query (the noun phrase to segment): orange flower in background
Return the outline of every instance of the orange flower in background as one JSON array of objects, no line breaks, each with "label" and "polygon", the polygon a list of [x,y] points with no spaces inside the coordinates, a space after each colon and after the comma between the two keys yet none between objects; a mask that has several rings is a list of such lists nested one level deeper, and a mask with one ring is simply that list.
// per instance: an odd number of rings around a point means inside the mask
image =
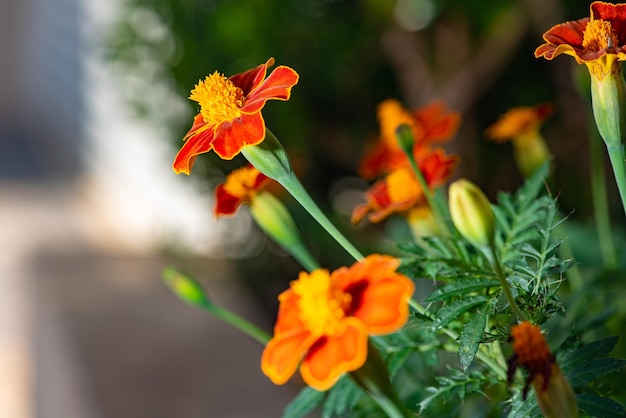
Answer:
[{"label": "orange flower in background", "polygon": [[534,172],[551,158],[551,154],[540,131],[542,124],[553,112],[552,104],[545,103],[530,107],[518,107],[509,110],[485,131],[485,135],[494,142],[501,143],[511,140],[513,144],[516,163],[521,173],[526,177],[531,176]]},{"label": "orange flower in background", "polygon": [[274,59],[270,58],[267,62],[245,72],[227,78],[216,71],[196,84],[189,97],[200,104],[200,112],[194,119],[192,127],[183,139],[185,143],[177,155],[172,167],[176,173],[190,174],[195,159],[199,154],[206,153],[213,149],[221,158],[229,160],[238,154],[244,146],[258,144],[265,139],[265,124],[261,111],[268,99],[288,100],[293,86],[298,82],[298,74],[291,68],[284,66],[278,66],[266,77],[268,67],[274,65]]},{"label": "orange flower in background", "polygon": [[[358,206],[353,210],[352,219],[353,224],[359,223],[367,214],[369,220],[375,223],[381,221],[394,212],[402,212],[424,203],[423,189],[408,163],[403,166],[394,170],[384,178],[375,182],[365,194],[366,203]],[[449,177],[458,162],[458,157],[448,155],[440,148],[433,150],[426,147],[418,150],[418,164],[426,182],[431,189],[443,184]]]},{"label": "orange flower in background", "polygon": [[539,405],[545,417],[578,417],[578,411],[577,402],[571,387],[563,375],[541,331],[540,327],[525,321],[511,327],[511,333],[513,344],[514,355],[509,361],[508,379],[510,383],[518,367],[522,366],[528,373],[526,384],[524,388],[523,396],[525,400],[530,385],[532,384]]},{"label": "orange flower in background", "polygon": [[388,99],[379,104],[377,111],[380,128],[380,139],[363,157],[359,166],[359,174],[366,179],[371,179],[394,170],[400,167],[408,165],[408,160],[398,143],[396,137],[396,130],[400,125],[405,124],[411,128],[415,142],[416,151],[434,143],[447,141],[455,134],[460,122],[460,114],[446,110],[445,105],[441,102],[435,102],[427,106],[417,109],[412,112],[404,109],[398,100]]},{"label": "orange flower in background", "polygon": [[541,126],[545,121],[553,112],[553,105],[545,103],[536,106],[526,107],[518,107],[511,109],[504,114],[484,132],[486,136],[495,142],[500,143],[519,137],[523,138],[537,134]]},{"label": "orange flower in background", "polygon": [[216,217],[234,214],[242,203],[251,202],[255,195],[269,183],[270,179],[260,172],[253,166],[246,166],[233,171],[226,177],[226,181],[222,184],[218,185],[215,192],[216,198],[216,204],[214,212]]},{"label": "orange flower in background", "polygon": [[358,206],[353,210],[352,217],[352,223],[357,224],[367,215],[369,220],[375,223],[381,221],[394,212],[402,212],[410,209],[423,199],[422,189],[418,181],[415,176],[409,168],[402,168],[394,171],[388,175],[383,179],[377,181],[365,192],[366,203]]},{"label": "orange flower in background", "polygon": [[562,53],[574,57],[578,64],[586,64],[592,75],[601,80],[607,75],[616,71],[616,62],[626,60],[626,4],[615,4],[596,1],[590,4],[590,17],[568,22],[554,26],[544,34],[543,39],[547,42],[535,49],[535,57],[543,57],[550,60]]},{"label": "orange flower in background", "polygon": [[347,268],[343,267],[331,273],[323,269],[317,269],[310,273],[302,272],[297,280],[292,282],[290,288],[279,295],[280,306],[272,340],[266,346],[261,359],[262,371],[276,384],[285,384],[300,366],[300,372],[305,382],[315,389],[322,391],[330,389],[344,373],[359,369],[365,363],[367,356],[368,336],[388,334],[399,330],[408,320],[408,300],[414,292],[414,283],[405,276],[395,272],[401,261],[392,257],[380,255],[371,255]]}]

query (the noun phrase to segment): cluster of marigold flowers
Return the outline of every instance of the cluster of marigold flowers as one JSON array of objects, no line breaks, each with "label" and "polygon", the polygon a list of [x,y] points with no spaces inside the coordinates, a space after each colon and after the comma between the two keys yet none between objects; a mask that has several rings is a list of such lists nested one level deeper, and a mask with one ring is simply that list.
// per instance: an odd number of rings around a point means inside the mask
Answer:
[{"label": "cluster of marigold flowers", "polygon": [[[261,361],[262,370],[274,383],[283,384],[299,369],[305,383],[319,390],[327,390],[345,373],[358,371],[368,360],[371,348],[368,337],[396,332],[409,320],[409,305],[414,289],[413,281],[396,271],[400,263],[398,259],[385,255],[374,254],[359,259],[351,266],[331,271],[317,267],[315,261],[305,262],[309,267],[278,298],[280,304],[273,337],[266,346]],[[438,226],[426,196],[432,190],[446,184],[460,158],[447,153],[442,145],[456,135],[461,116],[439,101],[414,110],[405,109],[397,100],[389,99],[379,104],[377,111],[380,128],[378,140],[367,149],[358,168],[359,175],[373,183],[364,195],[364,202],[354,209],[351,220],[356,224],[366,218],[372,222],[380,222],[395,212],[405,216],[417,236],[438,234]],[[288,100],[299,76],[293,69],[280,65],[267,75],[275,60],[270,59],[265,63],[229,78],[216,72],[198,82],[189,98],[199,103],[200,109],[173,164],[175,172],[190,174],[196,157],[213,149],[221,158],[228,159],[262,144],[268,134],[261,111],[268,100]],[[590,18],[555,26],[543,36],[547,43],[539,47],[534,54],[550,59],[562,53],[571,55],[589,67],[592,74],[599,77],[611,72],[616,61],[626,59],[623,48],[626,38],[626,5],[593,2]],[[511,329],[514,355],[510,363],[510,380],[519,365],[528,371],[527,388],[532,383],[545,414],[552,415],[545,408],[575,408],[572,391],[562,375],[539,327],[522,320]],[[260,226],[287,249],[292,243],[283,240],[285,234],[297,242],[296,233],[285,233],[284,229],[296,229],[285,208],[274,200],[268,202],[265,188],[271,179],[252,164],[233,171],[216,190],[215,216],[233,215],[242,203],[249,204]],[[484,133],[495,142],[512,141],[518,166],[524,176],[530,175],[551,157],[538,129],[553,110],[549,103],[510,110]],[[479,190],[465,185],[458,185],[473,203],[477,202],[475,220],[490,211],[489,203]],[[412,141],[409,151],[398,142],[398,127],[408,128]],[[466,222],[468,239],[472,241],[482,231],[474,232],[470,221]],[[479,237],[477,246],[488,242]],[[572,410],[568,416],[574,416],[578,413]]]}]

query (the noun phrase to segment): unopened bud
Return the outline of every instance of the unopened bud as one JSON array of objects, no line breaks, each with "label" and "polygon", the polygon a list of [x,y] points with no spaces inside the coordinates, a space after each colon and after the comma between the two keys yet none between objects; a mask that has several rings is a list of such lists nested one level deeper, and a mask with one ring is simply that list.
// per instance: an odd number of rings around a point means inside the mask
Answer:
[{"label": "unopened bud", "polygon": [[194,305],[208,305],[209,302],[201,285],[195,280],[174,268],[168,267],[163,270],[162,275],[163,280],[177,296],[185,302]]},{"label": "unopened bud", "polygon": [[495,223],[493,211],[487,198],[481,190],[475,184],[465,179],[461,179],[451,184],[449,191],[449,208],[453,223],[462,236],[475,245],[479,247],[484,247],[489,246],[493,243],[495,231]]}]

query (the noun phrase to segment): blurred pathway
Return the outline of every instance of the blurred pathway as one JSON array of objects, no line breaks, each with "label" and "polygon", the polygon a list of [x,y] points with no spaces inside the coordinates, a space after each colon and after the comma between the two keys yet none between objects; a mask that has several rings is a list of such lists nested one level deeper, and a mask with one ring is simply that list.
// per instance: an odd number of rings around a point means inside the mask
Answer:
[{"label": "blurred pathway", "polygon": [[[168,263],[160,257],[99,250],[89,245],[82,235],[80,220],[86,218],[71,186],[32,186],[14,183],[0,183],[0,279],[2,287],[0,294],[0,418],[251,418],[278,417],[297,391],[293,386],[277,387],[261,374],[259,364],[262,347],[250,339],[200,311],[178,301],[160,281],[160,270]],[[234,282],[226,262],[187,260],[184,266],[200,278],[212,278],[205,283],[214,300],[269,329],[270,318],[256,310],[254,301]]]}]

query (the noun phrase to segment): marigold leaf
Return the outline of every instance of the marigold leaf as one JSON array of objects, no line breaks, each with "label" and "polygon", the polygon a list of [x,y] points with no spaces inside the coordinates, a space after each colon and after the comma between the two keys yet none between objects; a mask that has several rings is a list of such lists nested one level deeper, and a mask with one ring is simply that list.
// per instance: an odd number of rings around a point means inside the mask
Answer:
[{"label": "marigold leaf", "polygon": [[494,279],[487,279],[479,278],[477,279],[466,279],[448,284],[438,289],[426,298],[427,302],[437,301],[451,298],[458,295],[467,294],[476,290],[499,285],[499,281]]},{"label": "marigold leaf", "polygon": [[582,387],[587,383],[605,375],[617,372],[626,366],[626,360],[613,358],[602,358],[600,359],[590,360],[580,363],[576,363],[577,367],[568,370],[567,372],[563,371],[573,388]]},{"label": "marigold leaf", "polygon": [[579,407],[583,412],[597,418],[609,418],[626,416],[626,408],[622,405],[608,398],[602,397],[592,394],[585,393],[576,395]]},{"label": "marigold leaf", "polygon": [[459,347],[458,352],[460,359],[460,361],[464,371],[470,366],[479,348],[487,318],[487,305],[482,309],[478,309],[473,317],[464,326],[459,339]]},{"label": "marigold leaf", "polygon": [[318,391],[308,386],[303,389],[300,392],[286,408],[283,413],[282,418],[301,418],[305,416],[319,405],[324,399],[327,393]]},{"label": "marigold leaf", "polygon": [[480,295],[478,296],[473,296],[464,298],[442,308],[439,312],[431,327],[432,332],[436,332],[447,325],[463,313],[475,306],[483,303],[491,299],[487,296]]},{"label": "marigold leaf", "polygon": [[348,375],[344,375],[333,387],[330,391],[324,403],[324,407],[322,413],[322,418],[330,418],[334,416],[340,416],[348,410],[353,408],[362,396],[362,391],[355,385],[353,381]]}]

